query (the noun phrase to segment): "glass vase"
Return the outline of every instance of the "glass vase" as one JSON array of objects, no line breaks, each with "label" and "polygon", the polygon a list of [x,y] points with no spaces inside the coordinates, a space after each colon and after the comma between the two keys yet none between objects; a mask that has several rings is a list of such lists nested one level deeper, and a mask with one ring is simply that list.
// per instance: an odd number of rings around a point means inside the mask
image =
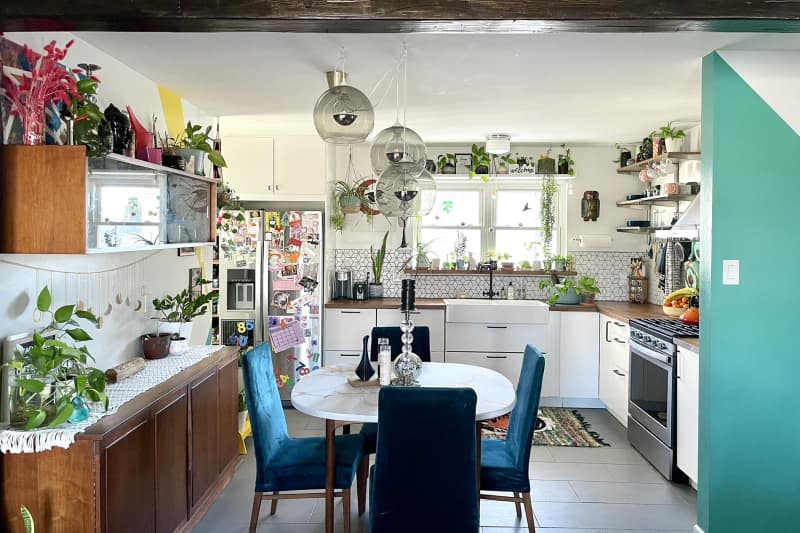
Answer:
[{"label": "glass vase", "polygon": [[24,145],[41,145],[44,141],[45,114],[43,101],[31,101],[20,112],[22,127],[22,140]]},{"label": "glass vase", "polygon": [[411,320],[403,319],[400,326],[401,330],[402,352],[396,359],[394,363],[394,369],[397,377],[392,384],[403,386],[415,386],[419,384],[417,380],[422,368],[422,362],[419,356],[413,353],[412,348],[414,323]]}]

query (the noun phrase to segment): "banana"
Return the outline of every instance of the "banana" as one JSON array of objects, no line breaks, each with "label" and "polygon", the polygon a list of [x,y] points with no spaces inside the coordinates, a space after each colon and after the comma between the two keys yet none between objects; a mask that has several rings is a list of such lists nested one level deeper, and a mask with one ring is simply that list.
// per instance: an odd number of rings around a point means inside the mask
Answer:
[{"label": "banana", "polygon": [[665,301],[672,301],[679,298],[686,297],[690,297],[697,296],[699,293],[697,289],[688,287],[684,287],[673,292],[666,296]]}]

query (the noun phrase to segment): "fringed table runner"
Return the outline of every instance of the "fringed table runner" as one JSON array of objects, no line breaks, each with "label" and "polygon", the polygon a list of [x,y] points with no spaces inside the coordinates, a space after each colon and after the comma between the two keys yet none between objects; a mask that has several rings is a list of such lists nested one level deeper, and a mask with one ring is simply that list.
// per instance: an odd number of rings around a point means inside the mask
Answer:
[{"label": "fringed table runner", "polygon": [[193,365],[219,350],[221,346],[192,346],[183,354],[155,360],[148,360],[145,369],[119,383],[107,385],[106,390],[109,400],[108,412],[99,407],[91,410],[88,420],[73,424],[67,423],[56,429],[45,429],[29,431],[0,430],[0,453],[28,453],[45,451],[56,447],[67,448],[73,444],[77,435],[105,416],[115,413],[124,403],[167,380],[184,369]]}]

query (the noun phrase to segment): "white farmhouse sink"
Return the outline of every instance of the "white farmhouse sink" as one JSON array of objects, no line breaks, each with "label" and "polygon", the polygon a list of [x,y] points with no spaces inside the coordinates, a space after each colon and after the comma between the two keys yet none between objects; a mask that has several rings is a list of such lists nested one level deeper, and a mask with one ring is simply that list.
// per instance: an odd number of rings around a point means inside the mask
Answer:
[{"label": "white farmhouse sink", "polygon": [[549,306],[544,302],[536,300],[498,300],[476,299],[444,299],[446,307],[446,322],[475,323],[528,324],[548,324]]}]

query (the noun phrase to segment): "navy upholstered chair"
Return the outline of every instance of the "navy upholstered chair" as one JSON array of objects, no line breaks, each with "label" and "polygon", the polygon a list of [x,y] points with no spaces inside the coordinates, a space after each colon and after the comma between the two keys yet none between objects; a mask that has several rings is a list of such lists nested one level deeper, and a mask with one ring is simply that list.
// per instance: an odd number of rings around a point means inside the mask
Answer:
[{"label": "navy upholstered chair", "polygon": [[[250,527],[251,533],[256,530],[262,499],[272,500],[271,514],[275,513],[282,491],[325,489],[325,438],[294,438],[289,436],[273,370],[271,350],[268,343],[263,343],[246,354],[243,360],[243,369],[245,392],[252,429],[257,471]],[[363,439],[360,435],[336,436],[335,446],[336,456],[335,495],[343,498],[345,532],[350,532],[350,488],[362,458]],[[324,498],[324,492],[291,494],[290,497]]]},{"label": "navy upholstered chair", "polygon": [[524,504],[529,532],[535,532],[534,519],[530,495],[529,462],[536,420],[538,412],[545,361],[538,349],[528,343],[525,349],[522,367],[516,391],[516,404],[510,415],[506,440],[481,439],[481,482],[480,489],[488,491],[511,492],[514,496],[480,494],[483,499],[506,501],[515,503],[517,516],[521,516],[520,503]]},{"label": "navy upholstered chair", "polygon": [[476,392],[469,388],[417,388],[383,387],[379,393],[377,457],[370,476],[370,533],[444,532],[475,533],[479,532],[479,512],[476,465]]}]

